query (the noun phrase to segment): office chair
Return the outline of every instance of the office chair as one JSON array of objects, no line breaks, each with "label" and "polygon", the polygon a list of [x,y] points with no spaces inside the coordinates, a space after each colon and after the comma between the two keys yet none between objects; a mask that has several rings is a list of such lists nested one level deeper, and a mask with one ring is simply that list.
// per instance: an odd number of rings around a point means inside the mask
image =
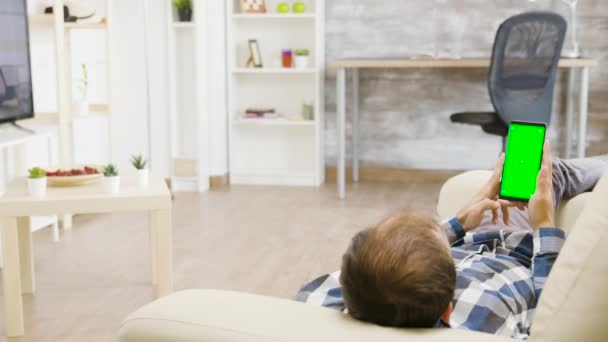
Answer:
[{"label": "office chair", "polygon": [[491,99],[495,112],[468,112],[452,114],[450,118],[452,122],[479,125],[485,133],[502,136],[503,152],[505,147],[509,123],[514,120],[550,123],[556,74],[567,27],[566,21],[559,15],[551,12],[529,12],[511,17],[501,24],[496,34],[490,68],[488,87]]}]

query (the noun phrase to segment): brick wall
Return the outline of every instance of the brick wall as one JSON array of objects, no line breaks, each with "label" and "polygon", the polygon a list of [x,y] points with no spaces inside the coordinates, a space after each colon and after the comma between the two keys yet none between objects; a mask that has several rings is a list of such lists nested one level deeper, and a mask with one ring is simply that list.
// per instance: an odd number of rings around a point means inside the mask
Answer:
[{"label": "brick wall", "polygon": [[[479,127],[452,124],[449,120],[450,113],[466,110],[492,110],[486,86],[487,76],[484,70],[387,70],[361,71],[361,157],[363,165],[429,169],[455,169],[488,168],[493,165],[501,146],[499,137],[484,134]],[[532,2],[521,0],[436,0],[432,1],[396,0],[327,0],[326,5],[326,29],[327,59],[362,57],[445,56],[477,57],[490,55],[494,35],[500,23],[509,16],[528,10],[552,10],[569,17],[568,8],[559,0],[539,0]],[[600,67],[591,70],[588,150],[590,154],[608,153],[608,67],[608,58],[608,0],[582,0],[578,2],[579,41],[583,55],[600,59]],[[329,165],[335,165],[335,72],[327,69],[326,98],[326,158]],[[552,125],[549,135],[557,155],[563,152],[563,127],[566,72],[561,72],[557,86]],[[347,114],[347,139],[350,139],[350,115]],[[570,50],[572,45],[568,42],[564,50]],[[350,145],[346,156],[350,159]]]}]

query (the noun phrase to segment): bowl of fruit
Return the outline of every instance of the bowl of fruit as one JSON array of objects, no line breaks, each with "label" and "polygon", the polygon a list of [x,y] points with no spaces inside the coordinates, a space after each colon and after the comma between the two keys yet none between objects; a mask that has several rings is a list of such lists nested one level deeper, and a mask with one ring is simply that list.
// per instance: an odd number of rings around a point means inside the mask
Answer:
[{"label": "bowl of fruit", "polygon": [[103,176],[97,167],[85,166],[82,168],[75,168],[67,170],[62,169],[58,169],[54,171],[46,171],[47,178],[49,185],[60,186],[75,186],[84,184],[101,179]]}]

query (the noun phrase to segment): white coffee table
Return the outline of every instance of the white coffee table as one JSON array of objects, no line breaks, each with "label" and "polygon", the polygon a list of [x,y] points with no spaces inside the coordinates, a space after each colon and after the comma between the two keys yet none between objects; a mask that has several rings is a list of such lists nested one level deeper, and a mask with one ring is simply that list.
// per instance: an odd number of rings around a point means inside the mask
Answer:
[{"label": "white coffee table", "polygon": [[33,294],[35,290],[35,277],[33,263],[33,254],[32,237],[29,225],[29,216],[66,214],[105,213],[123,211],[149,211],[152,255],[151,264],[156,297],[160,297],[171,293],[173,288],[172,273],[172,252],[171,195],[164,182],[160,179],[151,178],[149,187],[142,189],[137,187],[134,179],[122,176],[120,193],[114,195],[103,193],[102,181],[77,187],[48,187],[46,196],[41,198],[32,197],[27,192],[26,178],[17,178],[9,184],[5,193],[0,199],[0,228],[4,266],[2,270],[5,313],[5,325],[8,336],[22,336],[24,332],[22,294]]}]

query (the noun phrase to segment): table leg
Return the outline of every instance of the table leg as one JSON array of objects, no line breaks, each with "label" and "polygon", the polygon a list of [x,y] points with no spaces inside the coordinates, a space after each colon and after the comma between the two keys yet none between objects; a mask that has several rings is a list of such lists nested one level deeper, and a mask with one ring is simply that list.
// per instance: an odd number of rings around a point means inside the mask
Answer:
[{"label": "table leg", "polygon": [[589,75],[589,67],[583,67],[581,74],[580,99],[579,127],[578,138],[578,158],[585,158],[586,143],[587,129],[588,109]]},{"label": "table leg", "polygon": [[346,95],[345,80],[345,74],[346,72],[344,68],[337,69],[336,91],[337,109],[337,123],[336,127],[337,133],[337,176],[338,196],[341,200],[345,198],[345,99]]},{"label": "table leg", "polygon": [[3,289],[5,313],[4,319],[6,332],[7,336],[23,336],[24,332],[23,307],[22,299],[21,280],[19,254],[19,242],[17,224],[17,218],[2,218],[0,222],[3,263],[2,275],[3,281]]},{"label": "table leg", "polygon": [[565,151],[564,156],[566,159],[571,158],[572,150],[572,135],[574,128],[574,114],[575,90],[576,68],[570,68],[568,75],[567,97],[566,110],[566,121],[565,144]]},{"label": "table leg", "polygon": [[62,229],[66,230],[70,230],[72,228],[73,224],[73,215],[71,214],[64,214],[62,218]]},{"label": "table leg", "polygon": [[22,288],[22,294],[33,294],[35,291],[35,285],[34,262],[33,251],[32,234],[30,222],[30,217],[19,217],[17,220],[17,225],[19,246],[20,264],[20,272]]},{"label": "table leg", "polygon": [[155,246],[152,252],[156,254],[155,260],[156,270],[155,272],[156,278],[155,294],[157,298],[170,294],[173,290],[172,267],[172,235],[171,210],[157,210],[150,213],[151,221],[151,226],[155,233]]},{"label": "table leg", "polygon": [[352,171],[352,177],[354,182],[359,182],[359,151],[360,129],[360,116],[359,107],[360,103],[359,96],[359,69],[352,69],[352,111],[353,115],[352,134],[352,164],[353,162]]},{"label": "table leg", "polygon": [[151,263],[152,285],[158,285],[157,269],[158,265],[157,264],[157,238],[156,233],[157,235],[157,230],[154,223],[155,221],[155,216],[154,212],[149,212],[149,221],[150,241],[151,259]]}]

